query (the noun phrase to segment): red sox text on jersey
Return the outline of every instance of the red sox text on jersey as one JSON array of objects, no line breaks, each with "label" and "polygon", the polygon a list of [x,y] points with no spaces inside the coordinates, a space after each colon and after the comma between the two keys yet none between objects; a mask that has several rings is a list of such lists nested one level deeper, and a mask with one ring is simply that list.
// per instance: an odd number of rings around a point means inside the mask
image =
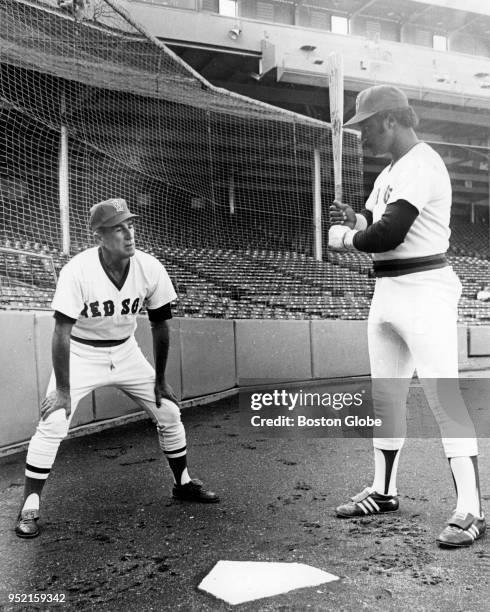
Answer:
[{"label": "red sox text on jersey", "polygon": [[[80,315],[87,318],[105,316],[103,317],[113,316],[116,311],[116,306],[112,300],[106,300],[101,303],[97,301],[86,303]],[[127,298],[122,300],[118,309],[119,315],[136,314],[141,312],[142,308],[140,308],[140,297],[132,298]]]}]

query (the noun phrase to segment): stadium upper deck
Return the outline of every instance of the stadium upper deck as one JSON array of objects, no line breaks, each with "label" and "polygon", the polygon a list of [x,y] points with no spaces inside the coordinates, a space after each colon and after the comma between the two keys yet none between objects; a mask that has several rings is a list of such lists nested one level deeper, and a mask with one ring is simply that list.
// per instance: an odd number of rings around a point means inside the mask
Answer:
[{"label": "stadium upper deck", "polygon": [[[421,119],[420,136],[435,145],[450,169],[454,192],[454,212],[469,221],[488,222],[489,191],[488,150],[490,138],[490,4],[485,0],[468,0],[463,4],[455,0],[434,0],[430,2],[405,0],[124,0],[126,4],[144,25],[212,83],[257,99],[327,121],[329,116],[325,60],[331,50],[341,51],[344,57],[345,85],[345,114],[351,114],[357,92],[373,83],[390,82],[402,87],[408,94]],[[364,167],[366,192],[385,161],[366,157]]]}]

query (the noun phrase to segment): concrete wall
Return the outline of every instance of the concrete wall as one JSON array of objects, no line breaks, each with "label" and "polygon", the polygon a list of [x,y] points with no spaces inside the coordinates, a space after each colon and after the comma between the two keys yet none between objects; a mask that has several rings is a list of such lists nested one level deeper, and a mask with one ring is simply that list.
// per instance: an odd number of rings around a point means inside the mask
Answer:
[{"label": "concrete wall", "polygon": [[370,373],[367,339],[367,321],[352,321],[332,320],[330,321],[311,321],[311,337],[313,372],[313,378],[324,378],[363,375]]},{"label": "concrete wall", "polygon": [[0,355],[0,412],[1,416],[0,439],[0,446],[5,446],[28,438],[33,432],[38,419],[38,397],[36,357],[34,342],[34,317],[32,313],[8,312],[2,314],[0,328],[0,345],[2,349]]},{"label": "concrete wall", "polygon": [[473,357],[477,357],[490,356],[490,327],[474,326],[469,326],[468,349],[468,356]]},{"label": "concrete wall", "polygon": [[214,393],[235,387],[237,383],[235,352],[235,334],[233,321],[210,319],[188,319],[180,319],[180,352],[182,379],[182,398],[185,399]]},{"label": "concrete wall", "polygon": [[277,381],[308,380],[312,378],[310,330],[310,321],[262,320],[236,320],[236,360],[239,386],[254,384],[264,380]]},{"label": "concrete wall", "polygon": [[[179,398],[184,401],[262,382],[283,382],[338,378],[369,374],[366,321],[320,321],[173,319],[170,323],[171,346],[166,377]],[[39,406],[45,394],[51,371],[51,337],[54,323],[51,313],[0,312],[0,345],[3,349],[0,354],[0,449],[25,442],[31,437],[39,418]],[[119,390],[107,387],[96,391],[82,400],[72,421],[72,427],[104,421],[141,411]],[[490,356],[490,327],[459,327],[459,366],[473,365],[476,357]],[[136,336],[144,354],[152,363],[153,357],[151,332],[146,316],[140,318]]]}]

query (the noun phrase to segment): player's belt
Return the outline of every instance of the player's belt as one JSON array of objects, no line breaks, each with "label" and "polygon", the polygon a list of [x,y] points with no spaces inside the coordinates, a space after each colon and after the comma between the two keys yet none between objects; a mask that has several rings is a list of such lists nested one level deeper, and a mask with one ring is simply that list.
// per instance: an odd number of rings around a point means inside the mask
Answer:
[{"label": "player's belt", "polygon": [[449,262],[444,254],[437,254],[428,256],[413,258],[391,260],[377,261],[373,261],[373,268],[375,277],[392,277],[441,268],[448,266]]},{"label": "player's belt", "polygon": [[71,335],[71,339],[83,344],[92,346],[97,347],[111,347],[120,345],[127,341],[129,337],[123,339],[111,340],[84,339]]}]

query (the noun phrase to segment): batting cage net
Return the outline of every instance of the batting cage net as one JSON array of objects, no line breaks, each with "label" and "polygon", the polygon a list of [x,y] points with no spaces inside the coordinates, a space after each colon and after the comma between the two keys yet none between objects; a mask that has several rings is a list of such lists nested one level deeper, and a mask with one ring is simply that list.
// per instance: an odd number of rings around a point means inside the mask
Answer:
[{"label": "batting cage net", "polygon": [[[137,218],[137,246],[163,260],[179,292],[178,315],[226,317],[321,315],[330,297],[342,309],[340,284],[335,284],[337,264],[326,259],[327,210],[333,196],[331,129],[327,124],[213,87],[146,31],[115,1],[55,2],[0,0],[0,237],[4,248],[19,248],[53,256],[57,267],[72,255],[94,243],[86,221],[92,204],[111,197],[124,197]],[[362,160],[358,137],[346,131],[343,144],[344,199],[358,209],[362,201]],[[314,203],[319,185],[321,191],[323,262],[314,260]],[[314,170],[318,159],[320,172]]]}]

